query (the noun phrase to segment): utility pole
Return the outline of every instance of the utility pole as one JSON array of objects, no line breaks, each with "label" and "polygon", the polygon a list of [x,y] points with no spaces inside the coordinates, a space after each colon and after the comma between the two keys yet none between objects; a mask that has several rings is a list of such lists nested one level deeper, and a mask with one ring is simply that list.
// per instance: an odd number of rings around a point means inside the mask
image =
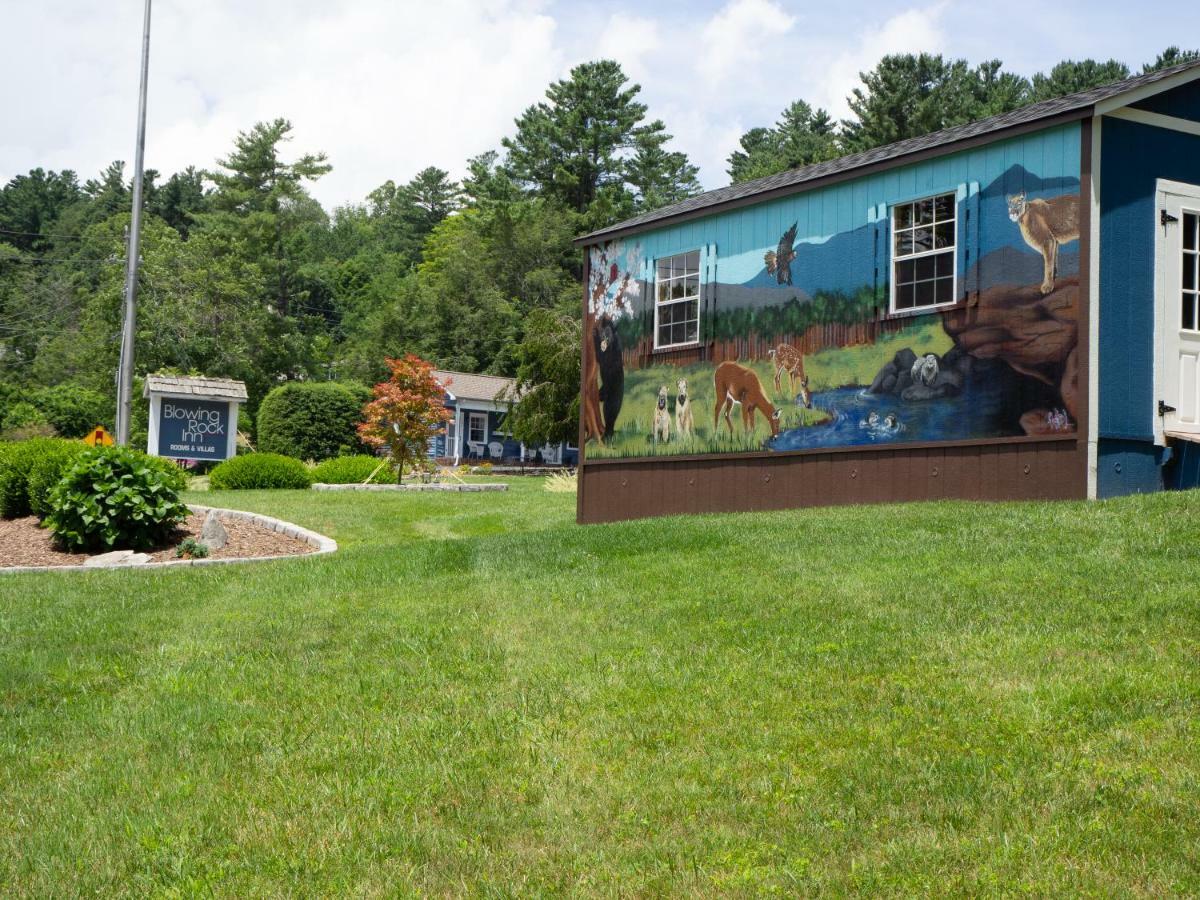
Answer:
[{"label": "utility pole", "polygon": [[147,95],[151,10],[151,0],[145,0],[137,133],[135,154],[132,205],[132,218],[128,241],[124,295],[124,310],[117,389],[116,443],[124,447],[129,443],[132,402],[136,313],[135,306],[140,247]]}]

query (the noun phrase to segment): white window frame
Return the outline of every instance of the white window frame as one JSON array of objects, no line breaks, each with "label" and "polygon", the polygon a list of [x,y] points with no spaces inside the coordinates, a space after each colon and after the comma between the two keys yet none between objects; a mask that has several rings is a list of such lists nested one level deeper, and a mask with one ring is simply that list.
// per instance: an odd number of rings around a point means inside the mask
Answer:
[{"label": "white window frame", "polygon": [[[702,291],[701,274],[702,268],[700,247],[656,258],[653,263],[655,276],[653,293],[654,313],[653,347],[655,351],[671,350],[697,346],[700,342],[700,299]],[[695,252],[699,258],[696,271],[697,291],[695,295],[661,301],[659,299],[659,286],[658,267],[662,262],[672,260],[678,257],[684,257]],[[696,338],[682,342],[669,344],[659,344],[659,317],[660,307],[675,305],[692,302],[696,303]]]},{"label": "white window frame", "polygon": [[[485,445],[489,442],[488,427],[488,415],[486,412],[472,411],[468,411],[467,415],[466,432],[467,439],[469,443],[483,444]],[[477,417],[482,418],[483,422],[482,428],[483,436],[481,440],[477,441],[473,439],[474,423]]]},{"label": "white window frame", "polygon": [[[957,190],[945,190],[890,204],[887,209],[889,244],[889,315],[894,316],[918,315],[954,306],[958,303],[958,269],[960,226],[960,214]],[[936,199],[947,196],[952,200],[954,212],[954,234],[952,247],[944,247],[898,256],[896,252],[896,229],[895,210],[900,207],[918,204],[926,200],[934,200],[936,209]],[[897,284],[896,271],[898,263],[947,253],[951,253],[953,261],[951,299],[940,303],[914,306],[898,309],[896,305],[896,292]],[[936,219],[928,225],[931,229],[938,223]],[[923,227],[914,225],[904,231]]]},{"label": "white window frame", "polygon": [[457,437],[458,439],[457,416],[450,419],[446,424],[445,435],[445,455],[450,456],[458,454]]}]

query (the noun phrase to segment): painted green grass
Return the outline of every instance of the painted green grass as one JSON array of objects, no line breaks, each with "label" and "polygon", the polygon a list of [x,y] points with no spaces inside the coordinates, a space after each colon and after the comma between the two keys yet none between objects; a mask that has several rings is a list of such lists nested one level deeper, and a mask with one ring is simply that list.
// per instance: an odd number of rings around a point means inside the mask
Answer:
[{"label": "painted green grass", "polygon": [[1200,495],[1168,494],[1089,504],[924,504],[670,519],[584,528],[572,526],[574,496],[544,492],[533,478],[500,495],[416,495],[280,493],[222,494],[227,503],[284,517],[335,536],[343,547],[333,557],[211,569],[8,576],[0,582],[0,895],[25,896],[763,895],[1193,895],[1200,891],[1200,679],[1196,583],[1200,568]]},{"label": "painted green grass", "polygon": [[[624,400],[613,439],[604,446],[589,444],[587,454],[593,458],[661,456],[759,451],[772,432],[764,416],[757,414],[754,431],[748,433],[743,429],[738,408],[732,414],[734,429],[731,435],[722,418],[716,430],[713,426],[715,399],[712,364],[706,362],[685,366],[657,365],[625,372]],[[931,352],[944,354],[953,344],[938,321],[924,321],[873,344],[824,350],[805,358],[805,370],[812,392],[851,385],[869,385],[881,367],[907,346],[920,355]],[[795,395],[787,396],[789,388],[786,374],[781,377],[782,394],[774,390],[772,360],[766,359],[742,363],[755,371],[771,402],[783,407],[780,430],[805,426],[818,426],[831,418],[824,410],[796,406]],[[687,379],[696,427],[692,437],[680,439],[676,433],[673,411],[677,379]],[[666,385],[670,398],[668,408],[672,413],[670,441],[664,444],[652,441],[653,417],[659,388]]]}]

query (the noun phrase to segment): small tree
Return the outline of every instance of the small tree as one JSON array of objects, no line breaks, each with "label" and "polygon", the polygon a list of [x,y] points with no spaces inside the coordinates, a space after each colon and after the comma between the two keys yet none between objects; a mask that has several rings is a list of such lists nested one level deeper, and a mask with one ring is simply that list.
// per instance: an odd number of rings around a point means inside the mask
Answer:
[{"label": "small tree", "polygon": [[387,447],[401,481],[405,464],[420,457],[429,440],[437,434],[451,418],[451,412],[444,407],[444,387],[432,376],[432,365],[410,353],[402,359],[386,359],[391,372],[389,380],[374,386],[374,398],[364,406],[364,422],[357,427],[362,440],[375,448]]}]

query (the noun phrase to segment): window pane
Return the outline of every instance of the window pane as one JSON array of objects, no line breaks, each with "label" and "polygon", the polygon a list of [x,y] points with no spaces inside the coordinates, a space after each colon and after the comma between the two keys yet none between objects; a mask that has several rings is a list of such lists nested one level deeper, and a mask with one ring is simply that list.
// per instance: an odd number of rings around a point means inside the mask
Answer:
[{"label": "window pane", "polygon": [[913,252],[921,252],[933,249],[933,239],[932,228],[927,227],[923,228],[917,228],[913,233]]},{"label": "window pane", "polygon": [[1188,290],[1195,289],[1196,283],[1196,268],[1198,256],[1196,254],[1184,253],[1182,257],[1182,271],[1183,289]]},{"label": "window pane", "polygon": [[935,203],[935,211],[936,221],[943,222],[948,220],[952,221],[955,216],[955,195],[951,194],[945,194],[936,198]]},{"label": "window pane", "polygon": [[897,229],[908,228],[912,226],[913,222],[913,209],[912,204],[903,204],[894,208],[894,227]]},{"label": "window pane", "polygon": [[936,270],[937,277],[954,276],[954,256],[953,252],[937,254],[934,258],[937,261]]},{"label": "window pane", "polygon": [[916,202],[916,224],[921,225],[931,224],[933,222],[934,210],[934,202],[932,198],[927,198]]},{"label": "window pane", "polygon": [[953,278],[940,278],[935,282],[936,288],[936,300],[937,304],[950,303],[954,301],[953,290]]},{"label": "window pane", "polygon": [[660,259],[657,263],[657,279],[660,281],[670,278],[671,268],[671,261],[669,257],[664,259]]},{"label": "window pane", "polygon": [[934,256],[928,256],[919,258],[915,261],[916,265],[915,270],[917,280],[928,280],[936,277],[936,261],[938,257]]},{"label": "window pane", "polygon": [[688,276],[685,282],[685,296],[697,296],[699,292],[699,277],[697,273],[692,275]]},{"label": "window pane", "polygon": [[939,223],[935,227],[935,247],[938,249],[950,247],[954,245],[954,222]]},{"label": "window pane", "polygon": [[915,300],[914,302],[916,306],[926,306],[935,304],[935,293],[933,281],[920,281],[915,284]]},{"label": "window pane", "polygon": [[684,279],[680,278],[680,279],[672,281],[671,294],[671,299],[682,299],[685,295],[686,287]]},{"label": "window pane", "polygon": [[914,304],[914,286],[910,284],[904,285],[898,284],[895,291],[896,299],[896,307],[898,310],[912,308]]},{"label": "window pane", "polygon": [[913,245],[912,240],[914,232],[908,231],[897,232],[895,239],[895,252],[898,256],[911,254],[913,251]]},{"label": "window pane", "polygon": [[1196,295],[1185,292],[1182,296],[1182,328],[1192,330],[1196,330]]},{"label": "window pane", "polygon": [[897,261],[896,268],[896,279],[897,283],[907,283],[913,281],[915,277],[914,268],[915,270],[915,261],[911,260]]},{"label": "window pane", "polygon": [[699,250],[690,252],[686,256],[685,263],[687,274],[697,274],[699,270]]},{"label": "window pane", "polygon": [[1183,248],[1189,250],[1196,249],[1200,235],[1200,215],[1192,213],[1184,215],[1183,240]]},{"label": "window pane", "polygon": [[660,281],[657,287],[657,297],[660,302],[669,299],[669,294],[670,284],[669,279],[665,281]]},{"label": "window pane", "polygon": [[670,336],[670,325],[665,325],[660,323],[657,340],[657,346],[663,346],[671,343]]}]

